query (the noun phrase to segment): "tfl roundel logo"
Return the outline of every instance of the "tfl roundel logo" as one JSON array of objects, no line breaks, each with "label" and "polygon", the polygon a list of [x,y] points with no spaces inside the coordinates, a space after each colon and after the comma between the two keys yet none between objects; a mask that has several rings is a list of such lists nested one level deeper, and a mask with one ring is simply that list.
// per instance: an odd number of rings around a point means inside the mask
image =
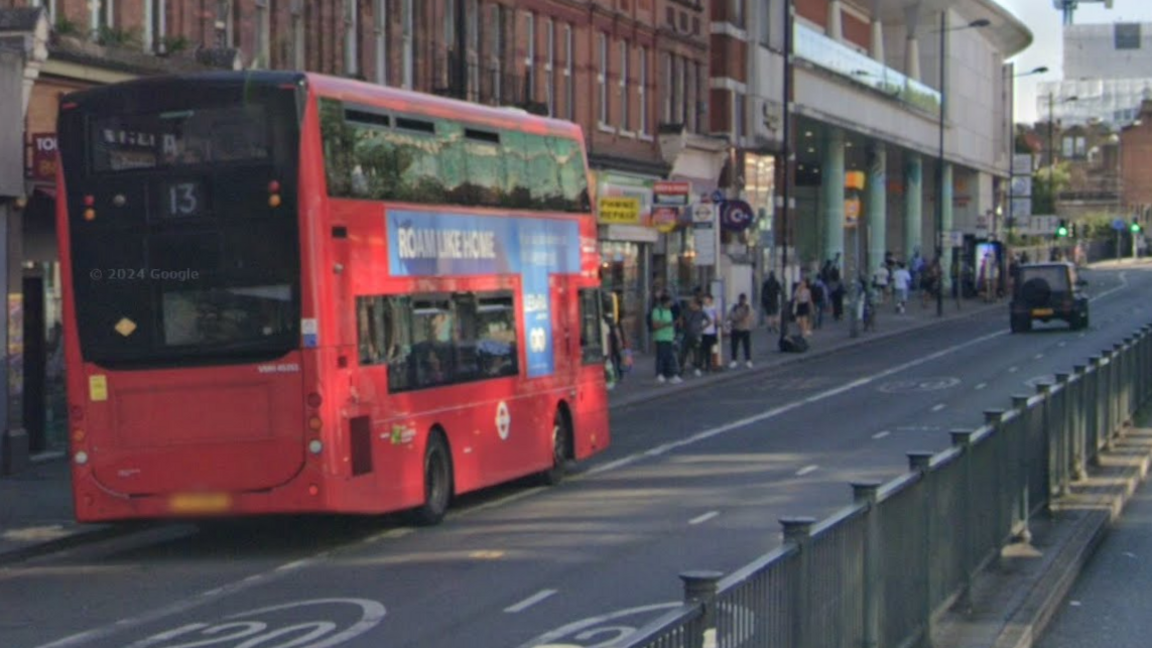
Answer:
[{"label": "tfl roundel logo", "polygon": [[732,231],[741,231],[749,227],[753,220],[754,214],[752,208],[747,202],[740,200],[735,200],[724,203],[721,214],[721,224],[724,229]]}]

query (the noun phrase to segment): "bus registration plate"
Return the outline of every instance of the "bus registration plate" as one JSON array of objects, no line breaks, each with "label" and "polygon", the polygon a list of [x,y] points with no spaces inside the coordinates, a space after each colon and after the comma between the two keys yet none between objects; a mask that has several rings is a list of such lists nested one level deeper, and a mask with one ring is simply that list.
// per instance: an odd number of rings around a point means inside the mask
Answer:
[{"label": "bus registration plate", "polygon": [[228,511],[232,505],[231,497],[225,493],[189,493],[173,495],[169,501],[169,506],[172,512],[179,513],[214,513]]},{"label": "bus registration plate", "polygon": [[1038,308],[1031,311],[1032,316],[1038,316],[1042,317],[1047,316],[1051,316],[1054,314],[1054,310],[1050,308]]}]

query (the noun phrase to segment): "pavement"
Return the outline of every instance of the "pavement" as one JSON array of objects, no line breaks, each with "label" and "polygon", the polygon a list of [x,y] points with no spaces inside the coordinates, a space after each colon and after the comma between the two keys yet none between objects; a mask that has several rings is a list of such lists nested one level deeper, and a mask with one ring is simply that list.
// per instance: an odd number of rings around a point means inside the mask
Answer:
[{"label": "pavement", "polygon": [[[955,609],[940,616],[934,628],[934,645],[940,648],[1025,648],[1032,645],[1060,605],[1084,563],[1146,474],[1152,454],[1152,429],[1130,429],[1113,453],[1104,456],[1085,482],[1074,485],[1071,496],[1053,506],[1053,514],[1033,521],[1031,542],[1006,546],[1001,559],[984,570],[973,583],[971,610]],[[68,461],[62,455],[37,457],[28,469],[11,476],[0,477],[0,567],[139,530],[142,525],[77,524],[73,519]],[[851,336],[847,321],[834,322],[830,317],[809,337],[810,351],[802,354],[785,354],[777,350],[778,335],[768,333],[763,326],[752,333],[752,367],[725,368],[702,376],[687,375],[681,384],[659,384],[655,379],[654,358],[645,354],[635,355],[634,367],[610,393],[610,406],[614,410],[657,399],[680,396],[703,385],[751,377],[766,377],[794,363],[940,323],[934,302],[924,309],[915,297],[905,314],[896,314],[890,302],[879,309],[876,329]],[[944,301],[943,319],[952,320],[1000,310],[1006,316],[1006,303],[974,300]],[[725,342],[724,359],[729,360]]]}]

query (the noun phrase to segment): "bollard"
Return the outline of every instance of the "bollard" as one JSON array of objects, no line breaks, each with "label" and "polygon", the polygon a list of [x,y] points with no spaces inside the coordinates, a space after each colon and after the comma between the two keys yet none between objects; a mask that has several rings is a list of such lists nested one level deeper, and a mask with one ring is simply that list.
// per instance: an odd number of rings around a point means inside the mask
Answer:
[{"label": "bollard", "polygon": [[1029,396],[1023,395],[1012,395],[1013,407],[1021,418],[1022,424],[1018,426],[1019,432],[1015,447],[1018,454],[1017,464],[1020,475],[1021,492],[1017,516],[1017,522],[1020,526],[1020,531],[1014,536],[1017,541],[1030,544],[1032,537],[1030,530],[1030,492],[1032,457],[1028,440],[1030,432],[1028,422],[1032,419],[1028,409]]},{"label": "bollard", "polygon": [[1056,458],[1057,453],[1054,449],[1053,429],[1052,418],[1053,383],[1037,384],[1037,389],[1043,396],[1043,414],[1042,425],[1043,437],[1042,456],[1046,457],[1047,463],[1047,505],[1050,512],[1054,512],[1052,508],[1052,502],[1054,498],[1059,496],[1058,464]]},{"label": "bollard", "polygon": [[880,609],[879,575],[880,571],[880,539],[879,520],[874,510],[878,500],[879,482],[852,482],[854,503],[866,507],[865,514],[866,518],[863,553],[863,597],[862,606],[863,636],[862,648],[875,648],[879,645]]},{"label": "bollard", "polygon": [[809,603],[809,584],[810,580],[809,553],[806,546],[811,537],[811,528],[816,522],[815,518],[807,517],[791,517],[778,520],[783,527],[783,536],[785,544],[792,544],[797,547],[800,566],[791,592],[793,616],[793,648],[809,648],[813,641],[814,633],[811,628],[812,616]]},{"label": "bollard", "polygon": [[1057,470],[1056,477],[1061,496],[1066,495],[1070,490],[1069,476],[1071,461],[1069,434],[1070,430],[1069,419],[1069,386],[1070,375],[1066,372],[1057,372],[1055,377],[1060,389],[1058,404],[1054,403],[1055,410],[1050,421],[1055,427],[1053,434],[1056,442],[1055,457]]},{"label": "bollard", "polygon": [[703,613],[700,621],[702,632],[700,636],[687,636],[689,648],[714,648],[718,645],[716,623],[716,598],[718,591],[718,583],[723,574],[716,571],[700,570],[696,571],[683,572],[679,576],[683,583],[684,602],[689,605],[698,604],[702,607]]}]

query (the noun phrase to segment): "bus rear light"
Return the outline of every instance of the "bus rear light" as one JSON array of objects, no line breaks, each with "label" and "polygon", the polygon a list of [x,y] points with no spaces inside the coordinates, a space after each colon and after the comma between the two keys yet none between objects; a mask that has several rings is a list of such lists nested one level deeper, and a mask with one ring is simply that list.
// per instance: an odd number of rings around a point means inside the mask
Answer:
[{"label": "bus rear light", "polygon": [[275,208],[280,206],[282,202],[281,198],[278,194],[274,194],[269,197],[268,203],[270,207]]},{"label": "bus rear light", "polygon": [[84,416],[84,410],[79,406],[74,405],[70,409],[70,416],[73,421],[79,421],[83,420]]},{"label": "bus rear light", "polygon": [[312,408],[319,408],[322,404],[322,399],[321,394],[314,392],[308,394],[306,398],[307,405]]},{"label": "bus rear light", "polygon": [[89,208],[84,211],[84,219],[87,221],[92,221],[96,219],[96,214],[95,209]]},{"label": "bus rear light", "polygon": [[75,463],[82,466],[87,464],[89,458],[86,452],[80,451],[75,454],[74,459]]},{"label": "bus rear light", "polygon": [[95,199],[93,195],[86,195],[84,198],[84,205],[87,207],[93,207],[95,203]]},{"label": "bus rear light", "polygon": [[268,186],[268,190],[270,194],[276,194],[280,192],[281,186],[279,182],[273,179]]},{"label": "bus rear light", "polygon": [[86,437],[86,432],[82,429],[78,428],[73,430],[72,436],[73,442],[80,443],[84,441]]},{"label": "bus rear light", "polygon": [[308,488],[309,495],[316,496],[319,494],[319,488],[316,484],[312,484]]},{"label": "bus rear light", "polygon": [[323,444],[319,439],[315,439],[310,442],[308,448],[310,452],[314,455],[320,455],[323,449]]},{"label": "bus rear light", "polygon": [[322,420],[318,416],[314,416],[309,419],[308,423],[309,427],[312,431],[320,431],[323,426]]}]

